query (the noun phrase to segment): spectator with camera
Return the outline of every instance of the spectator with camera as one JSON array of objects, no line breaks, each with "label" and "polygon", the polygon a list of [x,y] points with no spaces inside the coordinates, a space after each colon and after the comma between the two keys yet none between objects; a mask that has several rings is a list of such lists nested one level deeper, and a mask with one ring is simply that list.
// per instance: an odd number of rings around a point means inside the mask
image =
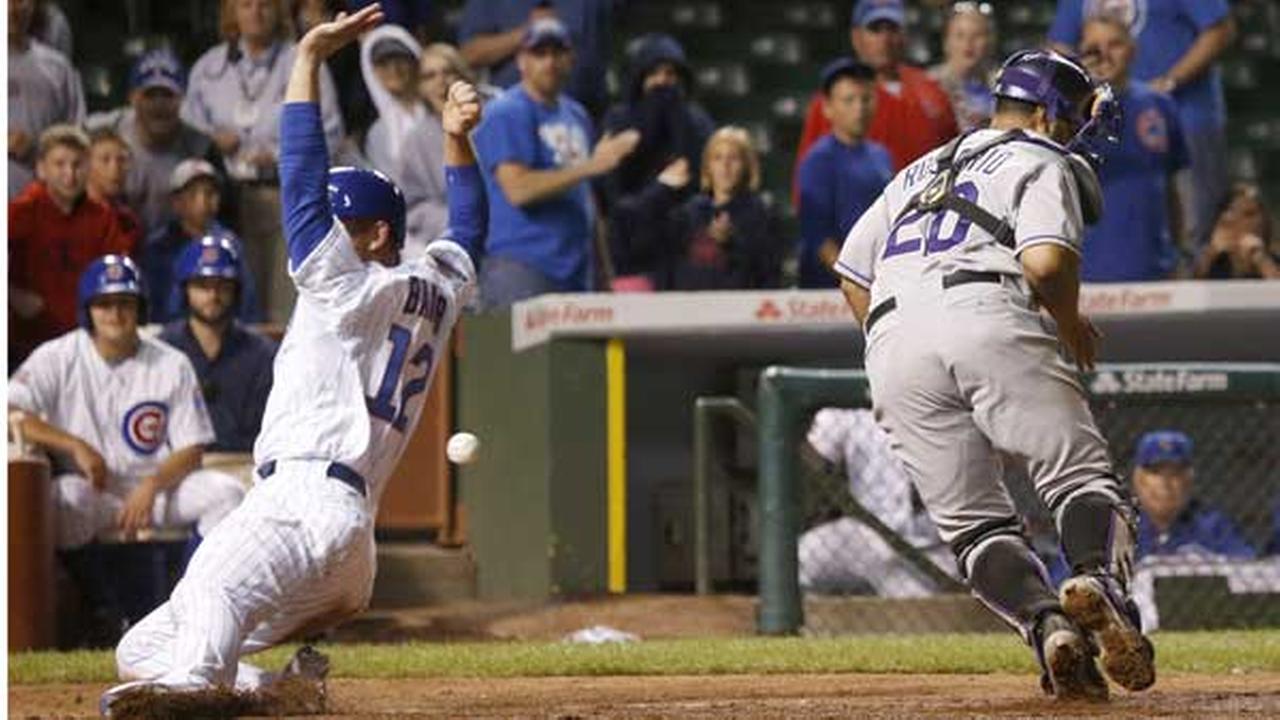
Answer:
[{"label": "spectator with camera", "polygon": [[1262,200],[1261,191],[1255,183],[1239,182],[1233,185],[1224,206],[1218,215],[1208,244],[1197,257],[1193,266],[1193,276],[1200,279],[1280,279],[1280,258],[1272,248],[1272,219]]},{"label": "spectator with camera", "polygon": [[213,424],[215,440],[206,448],[211,451],[249,453],[259,431],[272,382],[272,366],[276,349],[275,343],[246,329],[235,318],[244,286],[239,244],[234,238],[210,234],[188,244],[177,261],[176,277],[181,316],[164,327],[159,338],[183,352],[194,368],[204,400]]}]

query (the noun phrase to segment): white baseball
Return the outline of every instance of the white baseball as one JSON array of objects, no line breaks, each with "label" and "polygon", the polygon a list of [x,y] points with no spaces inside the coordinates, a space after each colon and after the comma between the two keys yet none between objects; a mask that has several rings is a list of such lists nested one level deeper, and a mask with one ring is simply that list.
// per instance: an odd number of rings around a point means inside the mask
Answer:
[{"label": "white baseball", "polygon": [[473,461],[477,454],[480,444],[478,437],[470,432],[459,432],[451,436],[447,442],[446,453],[449,460],[455,464],[464,465]]}]

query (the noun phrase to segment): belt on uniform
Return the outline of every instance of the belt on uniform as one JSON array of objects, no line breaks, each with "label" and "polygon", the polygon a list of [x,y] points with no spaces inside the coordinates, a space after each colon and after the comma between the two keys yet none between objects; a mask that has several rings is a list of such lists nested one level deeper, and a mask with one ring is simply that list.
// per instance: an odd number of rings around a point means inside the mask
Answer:
[{"label": "belt on uniform", "polygon": [[[957,270],[942,277],[941,283],[943,288],[947,289],[961,285],[972,283],[1002,283],[1004,277],[1000,272],[965,270]],[[864,333],[869,333],[875,323],[897,307],[896,299],[891,297],[883,301],[870,311],[864,325]]]},{"label": "belt on uniform", "polygon": [[[362,496],[367,496],[365,480],[359,473],[348,466],[338,462],[331,462],[326,469],[326,475],[343,483],[355,490]],[[277,466],[277,460],[271,460],[263,463],[257,467],[256,472],[264,481],[276,472]]]}]

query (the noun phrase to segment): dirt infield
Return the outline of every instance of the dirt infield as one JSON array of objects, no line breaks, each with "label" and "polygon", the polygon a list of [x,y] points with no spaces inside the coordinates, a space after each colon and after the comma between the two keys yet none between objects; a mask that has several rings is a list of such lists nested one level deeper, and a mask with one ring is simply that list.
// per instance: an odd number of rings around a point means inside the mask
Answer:
[{"label": "dirt infield", "polygon": [[[1280,716],[1280,674],[1217,676],[1174,674],[1161,678],[1154,689],[1142,694],[1119,693],[1109,705],[1062,705],[1040,696],[1032,677],[1009,675],[846,675],[806,675],[394,680],[340,680],[330,684],[331,708],[334,717],[416,717],[681,718],[787,718],[1018,717],[1219,718]],[[10,687],[10,717],[96,717],[100,685],[43,685]]]}]

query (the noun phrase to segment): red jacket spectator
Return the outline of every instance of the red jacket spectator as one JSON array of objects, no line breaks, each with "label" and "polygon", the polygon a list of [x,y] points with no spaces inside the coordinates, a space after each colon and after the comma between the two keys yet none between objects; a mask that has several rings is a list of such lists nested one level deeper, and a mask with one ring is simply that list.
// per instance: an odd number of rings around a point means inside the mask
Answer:
[{"label": "red jacket spectator", "polygon": [[117,213],[106,205],[83,194],[68,214],[59,207],[42,181],[32,183],[9,204],[10,288],[38,295],[44,304],[35,315],[24,318],[11,316],[11,342],[28,352],[38,344],[72,329],[77,325],[76,291],[80,273],[96,258],[109,253],[134,254],[137,234],[127,234],[120,226]]},{"label": "red jacket spectator", "polygon": [[[891,84],[881,80],[877,82],[877,108],[866,138],[879,143],[889,150],[896,171],[955,136],[959,132],[947,93],[921,69],[905,65],[899,65],[897,87],[890,89]],[[822,92],[816,92],[811,99],[797,153],[796,168],[812,143],[830,130],[830,124],[822,112]]]}]

